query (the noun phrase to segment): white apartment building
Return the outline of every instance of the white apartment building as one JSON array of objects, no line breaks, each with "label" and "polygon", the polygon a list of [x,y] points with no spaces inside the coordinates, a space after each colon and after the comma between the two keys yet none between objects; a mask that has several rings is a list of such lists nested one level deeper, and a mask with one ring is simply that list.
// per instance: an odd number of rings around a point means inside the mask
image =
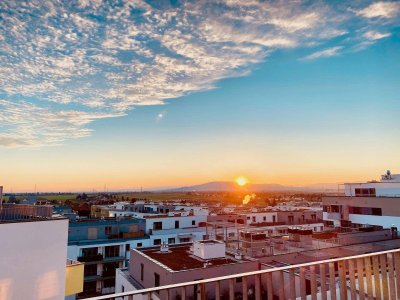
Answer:
[{"label": "white apartment building", "polygon": [[325,225],[339,227],[360,227],[370,225],[379,226],[385,228],[395,227],[400,228],[400,174],[393,174],[389,171],[384,175],[382,175],[380,181],[372,181],[361,183],[344,183],[345,196],[326,196],[322,198],[324,212],[323,217]]}]

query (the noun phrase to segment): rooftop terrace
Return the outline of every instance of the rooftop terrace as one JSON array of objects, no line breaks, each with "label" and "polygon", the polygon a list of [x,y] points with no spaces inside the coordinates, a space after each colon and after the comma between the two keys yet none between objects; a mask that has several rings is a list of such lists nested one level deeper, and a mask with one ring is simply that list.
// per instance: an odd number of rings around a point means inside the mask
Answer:
[{"label": "rooftop terrace", "polygon": [[182,246],[174,246],[169,248],[168,252],[161,252],[159,248],[145,249],[140,251],[140,252],[164,265],[168,268],[174,271],[180,271],[192,269],[203,268],[206,261],[207,262],[207,267],[212,267],[222,265],[237,263],[238,261],[233,258],[227,257],[207,260],[207,261],[200,258],[192,254],[190,250],[190,245],[184,245]]}]

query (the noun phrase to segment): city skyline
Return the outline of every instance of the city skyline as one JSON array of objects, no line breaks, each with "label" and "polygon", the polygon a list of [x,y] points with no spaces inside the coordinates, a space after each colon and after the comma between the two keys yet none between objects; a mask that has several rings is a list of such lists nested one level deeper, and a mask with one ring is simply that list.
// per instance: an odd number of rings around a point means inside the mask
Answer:
[{"label": "city skyline", "polygon": [[400,92],[399,2],[285,3],[229,0],[218,3],[208,2],[120,2],[114,6],[98,1],[80,1],[68,3],[1,1],[0,6],[0,153],[3,170],[0,180],[6,191],[31,191],[36,183],[40,191],[102,190],[106,183],[109,190],[181,186],[223,180],[232,181],[239,176],[246,176],[251,183],[278,183],[286,185],[301,185],[377,179],[376,175],[388,169],[398,172]]}]

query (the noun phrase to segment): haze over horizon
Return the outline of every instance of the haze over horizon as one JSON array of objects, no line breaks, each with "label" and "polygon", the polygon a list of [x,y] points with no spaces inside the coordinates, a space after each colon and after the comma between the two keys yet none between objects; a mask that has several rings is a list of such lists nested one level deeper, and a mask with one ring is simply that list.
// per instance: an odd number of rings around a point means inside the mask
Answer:
[{"label": "haze over horizon", "polygon": [[35,183],[40,191],[59,191],[102,190],[106,183],[108,190],[187,186],[212,181],[231,181],[239,175],[247,176],[251,183],[269,183],[295,186],[313,184],[377,179],[388,169],[399,174],[400,126],[398,119],[400,111],[400,2],[390,1],[294,2],[288,3],[264,1],[169,1],[119,1],[114,4],[93,0],[67,1],[7,1],[0,1],[0,153],[2,168],[0,183],[6,191],[33,191]]}]

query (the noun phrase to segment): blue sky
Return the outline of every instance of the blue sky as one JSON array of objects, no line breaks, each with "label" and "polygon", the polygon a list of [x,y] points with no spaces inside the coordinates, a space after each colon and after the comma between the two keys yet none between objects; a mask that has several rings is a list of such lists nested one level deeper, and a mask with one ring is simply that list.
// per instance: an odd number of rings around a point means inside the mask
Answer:
[{"label": "blue sky", "polygon": [[[400,110],[399,92],[400,38],[400,2],[343,1],[339,3],[320,2],[220,1],[173,2],[117,1],[87,1],[55,3],[51,1],[27,2],[1,1],[0,7],[0,154],[14,171],[17,179],[25,172],[24,187],[40,164],[42,183],[48,189],[70,186],[83,189],[109,181],[107,173],[124,178],[114,188],[128,187],[141,181],[150,186],[183,184],[210,179],[228,179],[237,174],[247,174],[256,181],[296,184],[361,178],[394,166],[398,159],[400,127],[397,120]],[[85,178],[96,172],[93,181],[63,181],[48,183],[52,173],[67,166],[81,168]],[[97,173],[99,160],[104,165]],[[72,169],[58,175],[68,176]]]}]

